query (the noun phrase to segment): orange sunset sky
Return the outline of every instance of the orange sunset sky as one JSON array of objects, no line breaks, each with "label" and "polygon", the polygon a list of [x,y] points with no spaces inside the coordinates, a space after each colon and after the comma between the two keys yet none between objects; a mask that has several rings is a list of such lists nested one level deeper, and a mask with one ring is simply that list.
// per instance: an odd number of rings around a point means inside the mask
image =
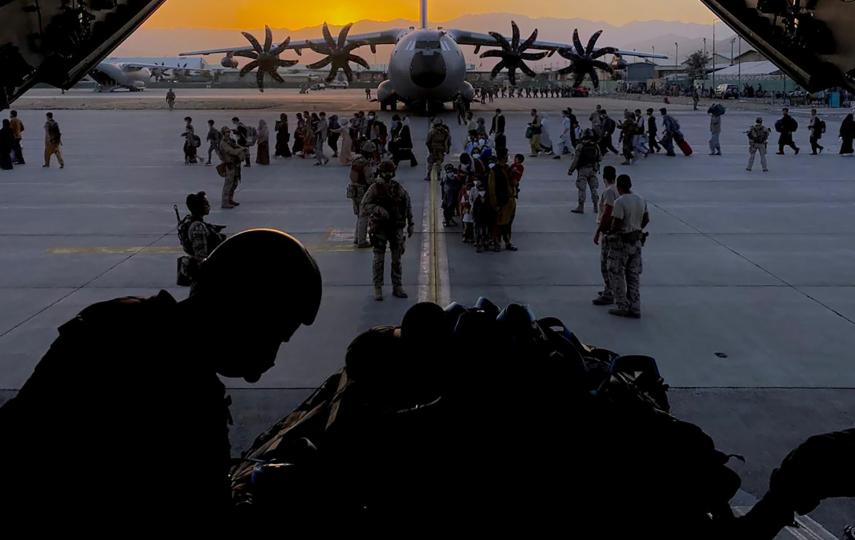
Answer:
[{"label": "orange sunset sky", "polygon": [[[383,21],[399,18],[418,20],[418,0],[336,0],[332,1],[234,0],[168,0],[146,24],[147,28],[259,28],[265,25],[295,29],[317,25],[325,21],[337,25],[364,19]],[[595,1],[561,0],[478,0],[468,2],[457,0],[430,0],[429,5],[429,18],[433,21],[445,21],[462,15],[493,12],[526,14],[531,17],[581,18],[606,22],[618,25],[639,20],[658,20],[709,23],[713,15],[697,0],[599,0]]]}]

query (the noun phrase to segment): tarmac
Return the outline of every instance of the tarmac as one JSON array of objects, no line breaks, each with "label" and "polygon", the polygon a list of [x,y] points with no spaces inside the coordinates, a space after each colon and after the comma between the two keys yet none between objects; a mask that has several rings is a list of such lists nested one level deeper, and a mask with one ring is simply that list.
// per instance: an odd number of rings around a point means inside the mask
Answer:
[{"label": "tarmac", "polygon": [[[725,115],[721,157],[708,156],[708,115],[683,104],[670,107],[696,152],[692,157],[655,155],[624,168],[616,155],[605,160],[633,178],[634,190],[647,199],[651,217],[642,278],[642,320],[619,319],[590,304],[600,286],[599,251],[592,241],[595,224],[589,201],[584,216],[569,213],[576,200],[574,180],[567,176],[568,159],[527,158],[513,233],[519,252],[479,253],[461,241],[459,228],[442,229],[430,183],[424,182],[426,118],[410,118],[420,165],[413,169],[402,162],[398,178],[411,193],[417,226],[404,258],[404,280],[410,300],[387,297],[383,303],[372,300],[370,251],[352,247],[354,217],[345,190],[349,169],[340,166],[312,167],[312,160],[281,160],[244,170],[237,210],[216,209],[222,182],[212,167],[183,165],[182,118],[189,113],[201,134],[209,117],[221,125],[237,113],[247,125],[265,117],[271,127],[280,112],[325,110],[330,114],[373,108],[360,89],[300,95],[296,91],[178,90],[178,110],[166,111],[162,93],[104,94],[35,90],[15,104],[26,127],[24,143],[28,165],[0,173],[0,333],[0,402],[15,394],[56,336],[56,328],[90,303],[126,295],[149,296],[164,288],[183,299],[188,291],[175,286],[175,261],[179,254],[173,208],[190,192],[206,190],[215,207],[209,220],[233,233],[249,227],[278,227],[299,237],[316,256],[324,278],[324,298],[318,319],[281,348],[277,365],[255,386],[229,379],[235,422],[231,437],[237,453],[343,364],[344,350],[351,339],[373,325],[398,323],[408,307],[419,300],[472,302],[483,295],[502,305],[512,302],[528,303],[539,315],[560,317],[586,342],[624,353],[654,355],[671,390],[674,414],[701,425],[725,452],[746,456],[747,464],[731,463],[744,479],[740,502],[763,495],[771,471],[790,450],[811,434],[855,427],[855,282],[854,159],[838,156],[836,132],[843,113],[827,111],[826,153],[809,156],[806,110],[795,110],[801,155],[775,156],[775,133],[770,145],[769,172],[746,172],[747,130],[759,113],[771,128],[777,114],[734,108]],[[598,102],[617,118],[626,106],[658,109],[662,102],[639,103],[608,96],[583,99],[505,99],[472,108],[488,120],[495,106],[506,110],[510,151],[528,154],[524,130],[531,106],[544,111],[552,138],[557,143],[561,109],[571,105],[583,123]],[[52,107],[63,132],[66,169],[41,168],[43,109]],[[855,519],[855,502],[839,500],[825,503],[810,517],[836,536]],[[461,151],[463,132],[449,112],[455,152]]]}]

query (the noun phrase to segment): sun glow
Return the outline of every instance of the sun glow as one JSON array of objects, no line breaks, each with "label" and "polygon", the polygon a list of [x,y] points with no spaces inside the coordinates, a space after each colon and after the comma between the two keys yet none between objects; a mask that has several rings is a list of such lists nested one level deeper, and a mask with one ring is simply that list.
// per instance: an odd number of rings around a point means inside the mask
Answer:
[{"label": "sun glow", "polygon": [[[313,0],[288,3],[278,0],[173,0],[165,3],[145,25],[149,28],[214,28],[257,29],[267,25],[277,28],[297,29],[319,25],[325,21],[336,26],[361,20],[389,21],[394,19],[419,20],[419,0],[385,0],[381,2],[366,2],[362,0]],[[640,13],[636,0],[599,0],[595,2],[569,2],[565,0],[478,0],[467,2],[456,0],[428,0],[429,19],[439,23],[468,14],[495,13],[517,13],[535,17],[583,18],[619,24],[642,19],[678,20],[688,22],[708,22],[710,14],[701,2],[684,2],[676,3],[672,0],[649,0]]]}]

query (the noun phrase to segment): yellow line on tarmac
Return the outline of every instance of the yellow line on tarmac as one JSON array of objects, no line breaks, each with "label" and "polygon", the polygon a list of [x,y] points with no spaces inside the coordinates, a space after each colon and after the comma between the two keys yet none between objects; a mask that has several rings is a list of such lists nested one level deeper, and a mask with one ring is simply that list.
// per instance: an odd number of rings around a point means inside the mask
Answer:
[{"label": "yellow line on tarmac", "polygon": [[439,233],[437,215],[438,210],[437,203],[437,194],[439,190],[439,167],[432,167],[430,181],[430,230],[426,232],[430,238],[428,288],[428,302],[440,303],[439,259],[438,254],[438,235]]},{"label": "yellow line on tarmac", "polygon": [[[47,249],[49,254],[56,255],[125,255],[142,253],[143,254],[180,254],[184,253],[182,248],[177,246],[155,246],[151,247],[135,246],[127,247],[88,246],[84,247],[60,247]],[[307,245],[306,247],[311,253],[338,252],[351,252],[356,251],[356,247],[349,242],[324,242],[326,243],[315,245]]]},{"label": "yellow line on tarmac", "polygon": [[180,247],[164,246],[158,246],[146,247],[142,246],[132,247],[101,247],[90,246],[86,247],[66,247],[52,248],[48,250],[49,253],[62,255],[69,254],[131,254],[145,252],[145,253],[168,254],[182,253],[183,251]]}]

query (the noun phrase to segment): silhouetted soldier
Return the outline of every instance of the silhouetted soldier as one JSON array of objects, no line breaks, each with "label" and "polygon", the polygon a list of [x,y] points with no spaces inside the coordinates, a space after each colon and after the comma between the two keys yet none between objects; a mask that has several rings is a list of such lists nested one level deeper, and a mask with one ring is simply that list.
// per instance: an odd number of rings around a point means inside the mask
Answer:
[{"label": "silhouetted soldier", "polygon": [[178,303],[166,290],[151,298],[122,298],[91,305],[59,329],[59,335],[16,397],[0,408],[0,502],[6,527],[33,514],[57,519],[65,516],[90,529],[117,519],[132,519],[135,527],[148,527],[177,518],[181,524],[204,516],[221,522],[230,503],[228,472],[230,463],[228,396],[218,376],[241,378],[253,384],[275,363],[278,349],[303,324],[313,324],[321,299],[321,276],[315,261],[297,240],[277,230],[255,229],[230,237],[202,264],[197,284],[189,298]]}]

